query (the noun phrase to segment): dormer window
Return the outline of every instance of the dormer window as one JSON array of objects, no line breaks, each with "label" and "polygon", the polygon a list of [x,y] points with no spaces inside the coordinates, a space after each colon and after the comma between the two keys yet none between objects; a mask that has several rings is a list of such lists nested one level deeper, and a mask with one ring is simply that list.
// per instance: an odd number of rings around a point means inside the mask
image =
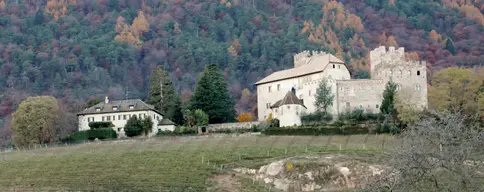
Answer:
[{"label": "dormer window", "polygon": [[118,109],[118,107],[117,106],[113,106],[112,109],[113,111],[117,111]]},{"label": "dormer window", "polygon": [[134,105],[129,105],[129,109],[134,109]]},{"label": "dormer window", "polygon": [[102,110],[98,107],[94,109],[97,111],[95,112],[98,112]]}]

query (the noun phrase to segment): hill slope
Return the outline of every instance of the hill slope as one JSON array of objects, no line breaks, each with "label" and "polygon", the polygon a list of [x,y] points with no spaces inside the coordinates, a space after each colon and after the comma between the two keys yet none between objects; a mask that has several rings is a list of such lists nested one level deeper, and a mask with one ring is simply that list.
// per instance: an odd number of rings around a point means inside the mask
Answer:
[{"label": "hill slope", "polygon": [[[0,117],[5,118],[15,109],[15,105],[28,95],[41,94],[50,94],[62,99],[67,111],[76,112],[83,104],[88,97],[110,95],[112,99],[133,98],[145,98],[150,72],[158,65],[162,65],[172,73],[174,82],[184,99],[188,97],[196,84],[198,73],[208,64],[218,64],[229,82],[232,96],[238,101],[244,88],[254,89],[253,83],[273,71],[291,67],[293,54],[306,49],[328,51],[345,60],[350,66],[356,77],[364,77],[368,68],[367,52],[380,45],[404,46],[411,53],[407,57],[429,61],[431,71],[453,65],[470,67],[478,65],[484,61],[484,30],[483,2],[475,1],[443,0],[439,1],[423,0],[372,0],[368,1],[284,0],[136,0],[50,0],[46,1],[18,0],[0,0],[0,11],[0,88],[1,92]],[[254,109],[255,98],[253,93],[251,102],[240,102],[237,106],[241,111]]]}]

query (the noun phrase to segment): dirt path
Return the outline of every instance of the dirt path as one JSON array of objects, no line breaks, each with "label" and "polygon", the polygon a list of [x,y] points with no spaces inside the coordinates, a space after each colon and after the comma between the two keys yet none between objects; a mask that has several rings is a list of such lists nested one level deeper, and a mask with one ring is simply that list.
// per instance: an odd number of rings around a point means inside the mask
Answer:
[{"label": "dirt path", "polygon": [[207,190],[210,192],[240,192],[241,187],[242,187],[235,174],[223,174],[219,175],[216,175],[209,179],[210,181],[214,182],[214,185]]}]

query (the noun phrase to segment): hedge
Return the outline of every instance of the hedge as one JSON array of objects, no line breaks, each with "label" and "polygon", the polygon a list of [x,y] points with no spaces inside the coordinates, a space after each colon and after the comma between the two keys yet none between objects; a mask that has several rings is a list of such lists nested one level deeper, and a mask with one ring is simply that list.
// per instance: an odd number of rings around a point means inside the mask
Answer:
[{"label": "hedge", "polygon": [[111,123],[113,122],[90,122],[89,125],[90,128],[93,129],[106,128],[110,128],[115,126]]},{"label": "hedge", "polygon": [[101,140],[106,139],[110,139],[117,138],[117,134],[116,133],[113,129],[109,128],[103,128],[99,129],[94,129],[82,131],[79,131],[74,133],[67,138],[67,141],[71,141],[72,142],[76,141],[93,140],[97,138]]},{"label": "hedge", "polygon": [[323,135],[348,135],[367,134],[371,131],[367,128],[353,127],[349,127],[347,128],[270,128],[263,131],[262,132],[263,134],[268,135],[310,135],[314,136]]}]

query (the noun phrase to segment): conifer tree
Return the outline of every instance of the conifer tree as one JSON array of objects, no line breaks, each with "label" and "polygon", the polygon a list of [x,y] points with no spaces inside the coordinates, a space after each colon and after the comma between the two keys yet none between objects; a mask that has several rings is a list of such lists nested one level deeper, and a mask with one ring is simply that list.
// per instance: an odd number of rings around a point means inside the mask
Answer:
[{"label": "conifer tree", "polygon": [[332,89],[330,84],[328,84],[327,79],[323,79],[322,82],[321,80],[316,91],[315,104],[318,111],[324,110],[323,111],[323,112],[327,112],[328,107],[332,106],[333,104],[334,95],[332,94],[331,89]]},{"label": "conifer tree", "polygon": [[179,96],[173,85],[172,81],[168,73],[164,70],[162,66],[158,66],[152,73],[150,79],[150,83],[148,99],[148,104],[154,105],[155,109],[156,109],[163,113],[164,117],[169,119],[178,124],[183,124],[183,115],[181,109],[181,101]]},{"label": "conifer tree", "polygon": [[390,80],[386,85],[386,87],[383,93],[383,99],[382,103],[380,107],[380,110],[382,114],[395,115],[395,108],[394,104],[395,96],[397,88],[397,84]]},{"label": "conifer tree", "polygon": [[234,103],[235,103],[229,94],[227,89],[227,85],[222,74],[219,70],[217,65],[212,65],[207,66],[201,76],[194,93],[190,100],[190,109],[194,110],[196,109],[200,109],[207,113],[209,117],[209,123],[220,123],[231,122],[235,120],[235,114]]}]

